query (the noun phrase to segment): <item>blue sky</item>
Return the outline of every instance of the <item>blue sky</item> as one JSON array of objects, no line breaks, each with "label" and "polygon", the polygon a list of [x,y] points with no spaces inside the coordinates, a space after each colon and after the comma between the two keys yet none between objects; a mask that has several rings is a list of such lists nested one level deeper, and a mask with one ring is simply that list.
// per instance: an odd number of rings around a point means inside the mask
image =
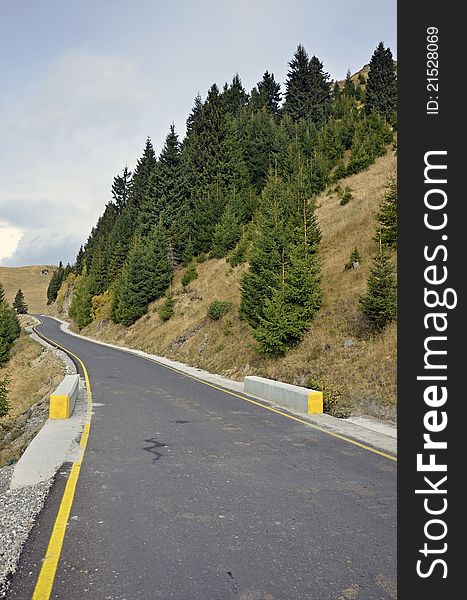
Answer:
[{"label": "blue sky", "polygon": [[342,79],[349,67],[353,73],[367,63],[379,40],[390,46],[396,57],[396,0],[247,0],[201,0],[193,1],[125,0],[19,0],[15,2],[0,1],[0,64],[2,77],[0,95],[0,265],[49,264],[72,261],[110,197],[109,191],[113,178],[127,162],[132,169],[149,134],[158,152],[172,121],[183,137],[186,119],[198,91],[203,95],[214,81],[221,85],[238,72],[248,92],[268,68],[279,82],[284,83],[288,64],[298,43],[302,43],[311,56],[316,53],[333,79]]}]

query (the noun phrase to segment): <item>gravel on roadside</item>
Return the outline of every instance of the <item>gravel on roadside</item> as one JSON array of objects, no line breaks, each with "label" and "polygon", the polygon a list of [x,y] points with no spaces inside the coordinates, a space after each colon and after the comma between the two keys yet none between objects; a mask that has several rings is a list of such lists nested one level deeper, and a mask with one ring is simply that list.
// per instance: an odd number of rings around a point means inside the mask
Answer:
[{"label": "gravel on roadside", "polygon": [[15,572],[23,545],[27,540],[36,518],[43,506],[52,483],[52,479],[36,485],[10,490],[10,481],[13,473],[14,465],[0,468],[0,598],[4,598],[7,592],[10,577]]}]

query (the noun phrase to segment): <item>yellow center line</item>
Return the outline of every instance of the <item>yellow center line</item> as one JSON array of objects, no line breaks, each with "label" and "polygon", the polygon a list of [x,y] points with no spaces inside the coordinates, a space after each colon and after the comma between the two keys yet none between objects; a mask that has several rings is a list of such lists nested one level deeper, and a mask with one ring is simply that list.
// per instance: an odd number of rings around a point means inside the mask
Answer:
[{"label": "yellow center line", "polygon": [[34,325],[33,330],[42,337],[75,358],[82,367],[88,396],[88,419],[84,427],[80,442],[80,457],[73,463],[60,505],[41,570],[33,593],[32,600],[49,600],[51,594],[64,539],[78,479],[89,435],[90,428],[92,401],[92,394],[90,382],[87,370],[82,360],[73,353],[56,342],[39,333]]}]

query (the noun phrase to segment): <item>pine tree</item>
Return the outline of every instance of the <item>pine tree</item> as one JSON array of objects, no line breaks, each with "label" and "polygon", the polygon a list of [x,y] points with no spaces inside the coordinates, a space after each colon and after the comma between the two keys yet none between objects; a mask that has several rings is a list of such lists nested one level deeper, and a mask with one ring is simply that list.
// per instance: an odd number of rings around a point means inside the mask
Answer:
[{"label": "pine tree", "polygon": [[265,71],[263,78],[252,91],[249,106],[255,111],[259,111],[263,110],[268,112],[273,116],[277,118],[280,114],[281,97],[282,97],[280,84],[275,81],[274,74]]},{"label": "pine tree", "polygon": [[349,68],[347,71],[343,89],[343,95],[350,97],[355,97],[356,93],[356,88],[351,76],[351,72]]},{"label": "pine tree", "polygon": [[131,172],[126,165],[123,170],[122,175],[117,175],[114,179],[111,190],[113,199],[117,208],[117,212],[120,214],[127,204],[131,187]]},{"label": "pine tree", "polygon": [[323,65],[315,55],[310,60],[303,46],[299,45],[289,66],[289,70],[287,76],[284,112],[292,117],[294,121],[304,119],[311,123],[318,125],[327,119],[331,110],[331,89],[328,74],[323,71]]},{"label": "pine tree", "polygon": [[170,284],[173,270],[168,258],[167,240],[164,232],[161,227],[156,227],[151,237],[144,243],[138,243],[131,250],[116,291],[112,315],[113,320],[127,326],[132,324],[147,312],[149,302],[163,296]]},{"label": "pine tree", "polygon": [[344,270],[349,270],[354,269],[359,267],[361,262],[362,261],[361,256],[357,248],[354,248],[351,253],[347,262],[344,267]]},{"label": "pine tree", "polygon": [[394,273],[394,266],[391,260],[389,252],[381,245],[380,249],[374,259],[372,268],[369,275],[367,283],[367,290],[364,296],[360,298],[359,302],[361,310],[368,320],[372,329],[376,331],[381,331],[392,321],[396,318],[397,308],[397,291]]},{"label": "pine tree", "polygon": [[16,294],[15,297],[13,304],[13,307],[17,314],[26,314],[28,311],[28,307],[25,301],[24,295],[21,289],[19,289]]},{"label": "pine tree", "polygon": [[375,111],[385,117],[388,122],[392,122],[395,118],[397,98],[397,86],[395,66],[392,54],[390,48],[385,48],[383,42],[380,42],[373,55],[370,62],[370,69],[366,86],[365,105],[365,110],[366,114],[370,114]]},{"label": "pine tree", "polygon": [[221,258],[226,256],[228,252],[234,248],[241,235],[241,223],[232,205],[232,202],[228,202],[225,208],[221,219],[215,228],[213,239],[211,254],[212,258]]},{"label": "pine tree", "polygon": [[84,265],[85,259],[85,255],[84,251],[83,246],[80,246],[75,262],[74,268],[75,272],[77,275],[81,275]]},{"label": "pine tree", "polygon": [[226,112],[234,116],[248,103],[248,97],[238,73],[236,73],[233,78],[230,86],[225,86],[222,96]]},{"label": "pine tree", "polygon": [[91,284],[90,277],[84,268],[83,273],[75,286],[69,310],[69,315],[78,326],[80,329],[91,323],[92,319],[92,303]]},{"label": "pine tree", "polygon": [[388,182],[387,187],[380,210],[377,216],[377,219],[380,224],[377,234],[376,241],[381,240],[381,243],[388,248],[393,249],[397,249],[397,181],[395,178],[391,178]]},{"label": "pine tree", "polygon": [[259,320],[259,326],[253,330],[253,336],[259,343],[260,352],[273,355],[281,355],[301,341],[315,314],[321,306],[322,296],[319,281],[319,270],[315,256],[309,253],[305,246],[301,245],[293,248],[290,254],[289,264],[283,266],[283,273],[280,285],[266,302],[263,313]]},{"label": "pine tree", "polygon": [[334,101],[335,101],[339,99],[341,95],[341,92],[339,84],[337,80],[334,83],[332,93],[332,97]]},{"label": "pine tree", "polygon": [[59,263],[58,270],[54,271],[50,280],[47,291],[47,303],[48,305],[52,304],[56,300],[58,292],[63,281],[65,276],[65,273],[62,262],[61,260]]},{"label": "pine tree", "polygon": [[[8,400],[8,396],[10,380],[6,377],[0,380],[0,418],[1,418],[9,414],[10,408],[10,404]],[[1,360],[2,351],[1,346],[1,339],[0,341],[0,362]]]},{"label": "pine tree", "polygon": [[14,342],[20,336],[20,325],[15,311],[4,301],[0,303],[0,367],[4,366],[9,358],[11,348]]},{"label": "pine tree", "polygon": [[203,104],[200,94],[198,93],[194,101],[194,105],[191,112],[187,119],[186,126],[187,134],[187,138],[194,131],[196,130],[201,119]]},{"label": "pine tree", "polygon": [[142,157],[138,159],[132,180],[129,193],[127,210],[129,210],[133,224],[136,225],[139,208],[147,192],[149,182],[153,171],[156,165],[157,161],[153,146],[149,136],[146,141]]},{"label": "pine tree", "polygon": [[142,237],[147,237],[158,223],[162,223],[168,232],[175,228],[175,235],[178,231],[175,225],[185,201],[184,184],[184,175],[182,168],[181,146],[174,125],[172,124],[159,158],[148,183],[147,189],[139,210],[139,232]]},{"label": "pine tree", "polygon": [[240,317],[245,320],[254,328],[258,326],[263,313],[266,300],[272,296],[274,289],[278,288],[287,240],[285,209],[291,202],[291,195],[284,181],[275,172],[271,171],[262,196],[260,208],[256,216],[256,226],[257,230],[250,256],[250,267],[243,277],[241,285],[242,295],[240,310]]}]

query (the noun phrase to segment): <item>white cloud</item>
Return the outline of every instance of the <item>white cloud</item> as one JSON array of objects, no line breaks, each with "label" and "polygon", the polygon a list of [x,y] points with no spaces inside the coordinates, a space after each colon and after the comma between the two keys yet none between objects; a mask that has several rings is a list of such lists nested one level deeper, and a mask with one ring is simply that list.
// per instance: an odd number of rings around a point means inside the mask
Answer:
[{"label": "white cloud", "polygon": [[3,264],[4,259],[8,259],[13,255],[17,248],[18,244],[23,236],[23,232],[18,228],[10,226],[6,223],[0,222],[0,264]]},{"label": "white cloud", "polygon": [[[25,235],[9,262],[25,261],[32,263],[47,255],[43,251],[49,244],[51,251],[48,262],[57,262],[60,258],[72,261],[80,243],[84,242],[110,195],[109,189],[114,175],[128,161],[138,156],[141,152],[154,108],[154,92],[148,85],[134,62],[129,59],[77,50],[67,50],[51,65],[44,79],[26,92],[16,103],[0,115],[0,179],[2,183],[0,194],[0,218],[18,229],[27,222]],[[55,251],[67,249],[67,256],[57,256]],[[66,246],[73,240],[75,247]]]}]

